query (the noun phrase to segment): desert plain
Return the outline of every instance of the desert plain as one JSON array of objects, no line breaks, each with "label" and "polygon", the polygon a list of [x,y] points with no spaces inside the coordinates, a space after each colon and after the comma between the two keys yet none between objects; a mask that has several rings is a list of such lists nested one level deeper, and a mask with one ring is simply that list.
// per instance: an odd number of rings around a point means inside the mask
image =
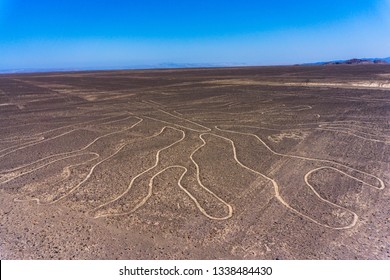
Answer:
[{"label": "desert plain", "polygon": [[302,66],[99,71],[10,74],[0,75],[0,259],[390,259],[390,65],[327,65],[323,66]]}]

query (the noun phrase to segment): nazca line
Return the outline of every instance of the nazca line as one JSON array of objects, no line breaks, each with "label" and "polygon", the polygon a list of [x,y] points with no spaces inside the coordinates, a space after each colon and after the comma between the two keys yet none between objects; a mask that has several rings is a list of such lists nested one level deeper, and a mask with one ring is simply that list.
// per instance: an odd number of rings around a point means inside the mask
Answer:
[{"label": "nazca line", "polygon": [[[66,155],[75,153],[83,151],[92,145],[97,141],[102,138],[119,133],[129,130],[133,128],[137,125],[143,121],[143,119],[135,116],[131,116],[140,120],[131,126],[122,130],[115,131],[107,134],[102,135],[96,138],[91,142],[82,148],[77,150],[72,151],[70,152],[60,153],[46,157],[28,164],[23,165],[12,169],[4,170],[0,171],[0,175],[8,172],[12,172],[17,170],[37,163],[54,157]],[[47,141],[60,137],[59,135],[58,137],[47,139]],[[57,161],[62,159],[58,159],[51,162],[50,163],[56,162]],[[26,174],[27,173],[23,173],[19,176]],[[75,131],[79,129],[76,129],[72,131]]]},{"label": "nazca line", "polygon": [[[233,152],[234,158],[239,165],[248,170],[252,172],[261,176],[271,182],[273,185],[274,190],[276,199],[284,206],[291,211],[300,216],[314,223],[327,228],[336,229],[345,229],[352,228],[356,223],[358,219],[357,214],[341,206],[335,204],[323,198],[315,191],[314,192],[320,199],[330,204],[346,211],[352,214],[354,218],[353,219],[352,223],[346,226],[342,227],[334,227],[321,223],[314,219],[300,212],[294,208],[289,205],[280,195],[279,186],[275,180],[247,166],[240,162],[237,156],[236,148],[234,143],[231,139],[221,136],[214,134],[208,133],[214,136],[222,138],[230,142],[233,148]],[[207,133],[201,135],[200,136],[203,140],[202,136]],[[312,189],[311,185],[309,185]]]},{"label": "nazca line", "polygon": [[[367,133],[339,126],[343,124],[334,124],[335,126],[334,128],[332,123],[322,123],[317,126],[319,127],[305,128],[295,128],[291,129],[285,128],[277,129],[273,128],[256,126],[246,125],[239,125],[241,127],[257,128],[260,129],[276,131],[287,131],[291,132],[296,131],[319,130],[326,131],[330,131],[342,133],[352,135],[358,138],[360,138],[368,141],[384,143],[389,145],[390,141],[386,141],[375,139],[369,138],[355,134],[358,133],[365,134],[365,135],[377,137],[387,138],[388,136],[384,135],[380,135],[369,133]],[[341,130],[339,129],[346,128],[346,131]]]},{"label": "nazca line", "polygon": [[[84,155],[93,155],[97,156],[93,158],[85,161],[82,163],[84,163],[95,160],[96,159],[100,157],[100,155],[96,153],[92,152],[86,152],[88,153],[83,153],[66,156],[47,163],[38,167],[22,173],[19,173],[17,176],[9,178],[8,180],[2,181],[1,180],[0,185],[4,184],[10,181],[12,181],[22,176],[33,172],[43,168],[52,164],[56,162],[64,160],[69,158],[76,157]],[[77,166],[75,165],[69,165],[71,166],[66,166],[68,167]]]},{"label": "nazca line", "polygon": [[348,128],[344,128],[344,130],[339,130],[343,128],[341,127],[336,127],[331,126],[327,127],[323,127],[317,128],[314,129],[320,130],[336,132],[352,135],[358,138],[368,141],[377,142],[386,144],[390,144],[390,140],[386,140],[386,141],[376,139],[368,138],[357,134],[355,133],[360,133],[364,135],[372,136],[377,137],[382,137],[387,138],[387,136],[382,136],[369,133],[361,132],[357,130],[353,130]]},{"label": "nazca line", "polygon": [[364,182],[356,178],[359,181],[369,186],[380,190],[384,189],[384,182],[379,178],[378,177],[360,170],[353,168],[335,161],[312,158],[294,155],[285,154],[279,153],[273,150],[259,137],[255,134],[235,131],[218,128],[218,126],[215,126],[216,129],[222,131],[238,134],[251,136],[254,137],[260,141],[268,150],[274,154],[281,156],[306,160],[313,161],[323,162],[328,164],[332,164],[343,167],[347,169],[352,170],[358,173],[363,174],[376,180],[380,183],[380,187],[375,186],[371,184]]},{"label": "nazca line", "polygon": [[275,193],[275,197],[286,207],[293,212],[319,225],[323,226],[327,228],[338,229],[347,229],[351,228],[356,225],[358,219],[358,215],[354,212],[344,207],[338,205],[327,200],[320,196],[320,195],[308,181],[308,176],[312,173],[319,170],[324,169],[329,169],[334,170],[351,178],[362,183],[379,190],[383,189],[384,185],[383,181],[379,178],[373,175],[367,173],[347,166],[339,163],[327,160],[316,159],[298,156],[282,154],[274,151],[262,140],[258,136],[254,134],[221,129],[216,126],[216,129],[226,132],[252,136],[256,137],[265,147],[273,153],[277,155],[314,161],[324,162],[333,164],[344,167],[351,170],[361,173],[378,180],[381,186],[377,187],[371,184],[365,182],[338,169],[333,167],[327,166],[323,166],[309,171],[304,177],[305,182],[314,193],[318,197],[323,201],[346,211],[350,213],[354,216],[353,221],[349,225],[342,227],[334,227],[321,223],[314,219],[306,215],[301,213],[297,210],[292,207],[286,202],[283,199],[280,195],[279,191],[279,187],[275,180],[259,172],[248,167],[243,164],[238,160],[235,146],[232,140],[222,136],[214,135],[230,141],[233,147],[234,157],[237,162],[243,167],[255,173],[260,175],[266,179],[272,182],[274,189]]},{"label": "nazca line", "polygon": [[[203,144],[194,150],[190,157],[192,161],[195,165],[197,170],[197,178],[198,182],[202,188],[212,195],[221,202],[227,206],[229,210],[229,214],[224,217],[215,217],[208,214],[193,195],[184,188],[181,184],[181,180],[187,172],[187,168],[183,166],[176,165],[174,166],[184,168],[184,171],[178,183],[179,187],[193,200],[199,210],[207,217],[211,219],[218,220],[222,220],[227,219],[231,217],[233,213],[232,207],[227,203],[220,198],[213,192],[207,188],[203,185],[200,179],[199,171],[199,167],[192,157],[195,152],[206,144],[202,138]],[[140,173],[131,180],[127,189],[120,195],[114,199],[107,202],[95,208],[94,211],[95,211],[109,204],[118,200],[122,197],[129,192],[135,180],[142,175],[156,167],[158,165],[160,152],[184,140],[185,136],[185,132],[181,130],[177,129],[173,127],[165,126],[161,132],[168,127],[175,130],[179,131],[183,133],[183,137],[181,139],[162,149],[157,152],[155,164],[151,167]],[[162,172],[173,166],[170,166],[159,172],[152,177],[149,183],[149,191],[147,196],[131,210],[123,213],[105,214],[99,214],[94,217],[96,218],[112,216],[117,216],[129,214],[135,211],[140,207],[145,204],[151,195],[153,186],[153,179]],[[169,115],[178,119],[181,119],[185,121],[201,127],[207,131],[211,131],[211,129],[197,123],[175,115],[160,109],[157,109],[161,112]],[[193,131],[200,132],[204,132],[204,130],[202,131],[175,124],[165,121],[151,117],[146,116],[142,116],[142,117],[177,126]]]},{"label": "nazca line", "polygon": [[56,203],[61,200],[68,196],[76,190],[82,185],[90,178],[93,173],[94,169],[99,165],[105,161],[110,159],[111,158],[121,151],[127,144],[122,144],[117,151],[116,151],[108,157],[102,160],[97,163],[91,168],[89,172],[83,180],[69,191],[65,194],[58,198],[46,203],[41,203],[39,198],[24,199],[22,200],[16,199],[14,200],[18,202],[35,201],[39,205],[50,205]]},{"label": "nazca line", "polygon": [[[19,146],[19,148],[12,150],[7,153],[0,155],[0,159],[1,158],[5,156],[18,150],[39,144],[65,135],[71,133],[80,129],[81,128],[76,128],[69,131],[59,135],[47,139],[44,137],[40,137],[40,139],[36,140],[26,143],[22,144],[23,146],[19,144],[9,147],[6,148],[0,151],[1,152],[8,150],[12,148],[17,147]],[[58,130],[69,127],[74,127],[89,123],[106,119],[111,118],[117,116],[109,116],[111,117],[106,117],[96,120],[86,121],[88,122],[82,122],[75,124],[68,125],[52,129],[42,132],[31,135],[30,137],[34,136],[43,135],[43,134]],[[99,125],[103,124],[106,124],[118,121],[125,120],[123,119],[119,120],[111,121],[108,122],[102,123]],[[130,117],[124,118],[127,119],[132,116],[128,116]]]},{"label": "nazca line", "polygon": [[[329,164],[334,164],[337,166],[342,166],[347,169],[348,169],[375,179],[380,183],[380,187],[378,187],[363,181],[342,171],[338,169],[333,167],[327,166],[320,167],[312,170],[307,173],[304,178],[305,182],[320,199],[332,205],[342,209],[352,214],[354,218],[351,224],[347,226],[343,227],[333,227],[320,223],[313,219],[308,216],[301,213],[286,203],[282,198],[279,193],[279,187],[275,180],[266,176],[263,174],[252,169],[248,167],[243,164],[238,160],[234,143],[231,139],[211,133],[203,133],[199,136],[205,145],[205,140],[201,137],[206,134],[211,134],[215,136],[223,138],[226,140],[230,141],[234,149],[234,158],[241,166],[254,172],[269,180],[273,183],[276,198],[285,206],[289,209],[297,214],[310,220],[315,223],[325,227],[336,229],[347,229],[352,227],[356,224],[358,217],[356,213],[325,199],[319,195],[319,194],[314,188],[308,181],[308,176],[315,171],[327,168],[328,169],[334,170],[368,186],[381,190],[384,189],[384,182],[379,178],[371,174],[364,172],[334,161],[311,158],[293,155],[282,154],[274,151],[261,139],[257,135],[249,133],[244,133],[228,130],[221,129],[215,126],[216,129],[222,131],[252,136],[256,137],[269,151],[277,155],[288,157],[314,161],[323,162]],[[186,119],[179,117],[178,118],[186,120]],[[192,159],[192,153],[191,158]]]},{"label": "nazca line", "polygon": [[[124,143],[126,144],[121,145],[119,149],[114,153],[108,157],[100,161],[93,166],[88,174],[81,183],[80,183],[69,192],[65,195],[59,198],[48,203],[41,203],[39,199],[35,198],[24,200],[15,200],[18,201],[29,201],[33,200],[40,204],[52,204],[64,198],[73,192],[89,179],[92,174],[94,169],[99,165],[105,161],[111,158],[115,155],[129,143]],[[18,175],[0,183],[0,185],[15,179],[26,174],[32,173],[32,172],[42,168],[49,165],[53,163],[64,159],[82,155],[85,154],[92,154],[97,155],[97,158],[101,156],[99,154],[92,152],[87,153],[83,153],[69,156],[60,158],[32,170],[18,174]],[[115,133],[119,133],[130,129],[134,127],[143,121],[143,119],[133,116],[140,120],[134,124],[129,128],[123,130],[110,133],[106,135],[103,135],[97,138],[89,144],[83,148],[78,150],[67,153],[63,153],[55,155],[54,156],[70,154],[82,151],[86,149],[94,143],[101,138]],[[66,168],[83,164],[90,161],[97,159],[95,158],[83,162],[79,164],[68,166]],[[39,160],[28,165],[33,164],[42,160]]]},{"label": "nazca line", "polygon": [[[353,227],[356,224],[358,217],[355,213],[345,208],[335,204],[321,197],[310,184],[307,179],[311,173],[318,170],[327,168],[332,169],[358,181],[378,189],[384,189],[384,184],[382,180],[372,175],[349,167],[336,162],[325,160],[315,159],[298,156],[281,154],[274,151],[263,142],[257,135],[249,133],[244,133],[221,129],[216,126],[217,130],[246,135],[250,135],[255,137],[270,151],[275,154],[288,157],[325,162],[343,166],[348,169],[376,178],[380,182],[381,186],[380,188],[364,182],[353,176],[349,175],[342,171],[336,168],[325,166],[309,171],[305,176],[305,182],[320,199],[337,207],[345,210],[354,216],[354,220],[350,225],[343,227],[332,227],[319,222],[293,208],[283,200],[279,193],[279,187],[275,181],[261,173],[254,170],[244,165],[238,160],[234,143],[231,139],[211,133],[203,133],[199,136],[203,143],[191,153],[190,157],[197,169],[197,179],[201,186],[212,194],[229,207],[229,215],[221,218],[215,217],[208,215],[193,196],[181,185],[181,181],[187,171],[185,167],[177,165],[169,166],[157,173],[150,179],[148,195],[129,212],[124,213],[96,215],[95,218],[111,216],[125,215],[134,211],[146,203],[152,193],[153,181],[155,177],[170,168],[179,167],[185,169],[178,182],[179,187],[186,192],[195,203],[200,211],[206,216],[212,219],[226,219],[232,216],[232,207],[222,200],[209,190],[202,185],[199,176],[199,167],[192,157],[194,153],[206,144],[206,143],[202,136],[206,134],[210,134],[224,139],[231,142],[233,149],[234,157],[238,164],[247,169],[269,180],[273,183],[275,191],[275,197],[286,207],[297,214],[315,223],[325,227],[336,229],[345,229]],[[94,209],[98,209],[123,197],[130,189],[134,180],[143,174],[157,166],[159,161],[159,153],[163,150],[168,148],[183,140],[185,137],[185,132],[180,130],[184,134],[181,139],[162,149],[157,152],[155,165],[134,177],[126,191],[116,198],[101,205]],[[97,165],[95,165],[83,182],[71,190],[72,192],[88,179]],[[185,119],[171,114],[162,110],[159,110],[174,117],[188,121]],[[64,196],[56,200],[51,202],[52,203],[56,202],[71,193],[69,193]],[[203,127],[210,131],[210,129],[191,121],[190,122]],[[199,132],[201,131],[184,127],[187,129]],[[115,154],[119,152],[126,144],[125,143]],[[154,119],[166,123],[170,122]],[[160,133],[166,128],[165,126]],[[171,128],[177,130],[176,128],[170,127]],[[147,117],[153,119],[155,118]],[[112,154],[109,158],[113,156]]]},{"label": "nazca line", "polygon": [[206,132],[211,131],[211,129],[198,123],[192,121],[185,118],[174,115],[161,109],[158,109],[158,111],[178,119],[183,120],[186,122],[188,122],[193,124],[196,126],[202,127],[205,130],[199,130],[187,127],[173,123],[155,118],[143,115],[142,117],[150,119],[164,123],[171,125],[174,125],[191,131],[200,132]]},{"label": "nazca line", "polygon": [[[215,136],[220,137],[231,142],[233,146],[234,150],[234,155],[235,159],[241,166],[258,174],[272,182],[275,190],[275,195],[278,200],[286,207],[297,214],[319,225],[330,228],[337,229],[345,229],[353,227],[356,224],[358,217],[355,213],[345,208],[335,204],[321,197],[310,184],[307,180],[308,176],[314,171],[309,172],[305,177],[305,181],[308,185],[320,199],[328,203],[346,211],[352,214],[354,218],[351,224],[347,226],[343,227],[332,227],[321,223],[308,216],[301,213],[297,210],[293,208],[287,203],[282,198],[279,193],[279,187],[276,182],[276,181],[268,177],[263,174],[252,169],[242,164],[238,159],[236,154],[234,142],[230,139],[211,133],[204,133],[199,136],[203,143],[200,147],[199,147],[192,153],[190,157],[193,162],[197,168],[197,177],[198,181],[203,188],[209,191],[201,182],[199,179],[199,167],[193,159],[193,154],[199,149],[206,144],[206,143],[202,136],[206,134],[210,134]],[[325,160],[313,159],[297,156],[286,155],[275,152],[271,149],[260,139],[259,139],[269,150],[275,154],[303,159],[320,161],[344,166],[345,168],[353,170],[359,173],[359,172],[368,176],[374,177],[379,180],[382,187],[378,188],[344,172],[335,168],[331,167],[323,167],[315,170],[327,168],[335,170],[347,176],[365,184],[378,189],[382,189],[384,185],[382,180],[372,175],[346,166],[338,163]],[[140,203],[134,208],[130,211],[125,213],[115,214],[109,214],[97,215],[96,217],[116,216],[123,215],[133,212],[145,203],[151,195],[147,195],[147,197]],[[211,216],[207,214],[201,206],[193,199],[197,205],[198,209],[204,214],[210,218],[217,218]],[[229,208],[229,215],[218,219],[226,219],[232,216],[232,209],[230,205],[223,201]],[[103,207],[111,202],[115,201],[120,198],[117,198],[102,205]],[[151,180],[148,187],[152,188],[153,180]],[[182,189],[181,179],[178,184]],[[186,172],[186,168],[184,173],[183,173],[181,178],[184,176]],[[186,119],[175,116],[175,117],[186,120]],[[168,122],[160,120],[161,122],[168,123]],[[223,131],[223,130],[216,127],[219,130]],[[161,170],[156,176],[162,172]],[[101,207],[100,205],[96,210]],[[150,194],[151,189],[149,189]],[[189,193],[186,191],[187,195]],[[124,194],[120,196],[121,198]],[[155,177],[154,175],[152,179]]]},{"label": "nazca line", "polygon": [[[118,200],[128,193],[132,187],[133,183],[136,179],[149,171],[153,169],[158,165],[159,161],[159,156],[161,152],[180,142],[185,138],[185,134],[184,131],[177,129],[173,127],[169,127],[169,128],[179,131],[182,133],[182,137],[180,139],[157,151],[155,159],[155,163],[150,167],[145,170],[134,177],[133,177],[128,186],[126,190],[121,194],[115,198],[104,203],[94,209],[94,211],[95,211],[105,206]],[[118,214],[107,214],[95,215],[95,218],[111,216],[125,215],[126,214],[133,212],[133,210],[127,212]],[[164,130],[168,127],[166,126],[161,129],[161,130],[158,135],[164,132]],[[135,209],[138,209],[140,207],[139,204],[135,206]]]},{"label": "nazca line", "polygon": [[[86,177],[76,186],[64,195],[59,198],[47,203],[42,203],[41,204],[40,199],[36,198],[27,199],[23,200],[19,199],[15,199],[15,201],[21,202],[30,201],[35,201],[40,205],[50,205],[55,203],[63,199],[68,196],[76,190],[82,185],[90,178],[93,173],[94,169],[99,165],[105,161],[110,159],[120,152],[123,148],[129,144],[130,143],[126,143],[122,145],[121,145],[117,151],[116,151],[108,157],[100,161],[93,166],[90,170]],[[162,133],[163,129],[160,132],[149,137],[143,138],[145,139],[152,138],[157,136]],[[86,162],[91,161],[89,160],[82,163],[74,165],[68,166],[67,167],[67,168],[83,164]],[[139,121],[131,127],[135,126],[144,120],[140,118],[139,117],[140,121]],[[20,176],[22,175],[12,178],[12,180]],[[36,170],[43,167],[38,167],[40,168],[34,169]],[[50,163],[46,164],[49,165]],[[92,153],[95,154],[97,153]]]},{"label": "nazca line", "polygon": [[[362,121],[351,120],[349,121],[331,121],[313,122],[309,122],[297,124],[295,124],[299,126],[314,125],[330,125],[334,126],[341,125],[345,125],[363,128],[364,129],[368,129],[368,127],[359,124],[364,124],[372,126],[376,126],[377,124],[378,123]],[[283,125],[271,123],[262,122],[273,126],[281,126]],[[381,128],[381,130],[390,130],[390,129],[385,128]],[[289,128],[282,128],[285,129],[291,129]]]},{"label": "nazca line", "polygon": [[[199,174],[200,170],[198,165],[192,157],[194,153],[207,143],[201,138],[203,143],[191,153],[190,157],[192,161],[195,165],[197,170],[197,180],[201,187],[225,205],[226,205],[229,210],[228,215],[223,217],[215,217],[207,213],[197,200],[188,190],[184,188],[181,182],[183,178],[188,171],[186,167],[179,165],[172,165],[167,167],[153,175],[149,181],[148,194],[134,207],[130,210],[125,212],[119,213],[115,213],[99,214],[95,215],[95,218],[118,216],[127,215],[134,212],[145,204],[149,199],[152,195],[154,178],[160,174],[171,168],[180,168],[184,170],[184,171],[178,181],[178,185],[190,198],[194,202],[196,206],[202,214],[211,219],[216,220],[223,220],[227,219],[231,217],[233,213],[232,207],[226,202],[219,197],[213,192],[203,185],[200,179],[200,175]],[[95,208],[93,211],[96,211],[101,208],[118,200],[128,193],[132,187],[135,180],[144,174],[158,166],[160,159],[160,153],[165,150],[177,144],[185,139],[185,132],[173,127],[166,126],[161,130],[161,134],[167,127],[173,129],[182,133],[182,137],[178,140],[167,146],[161,149],[156,153],[156,157],[154,165],[145,170],[132,178],[127,189],[120,195],[113,199]]]}]

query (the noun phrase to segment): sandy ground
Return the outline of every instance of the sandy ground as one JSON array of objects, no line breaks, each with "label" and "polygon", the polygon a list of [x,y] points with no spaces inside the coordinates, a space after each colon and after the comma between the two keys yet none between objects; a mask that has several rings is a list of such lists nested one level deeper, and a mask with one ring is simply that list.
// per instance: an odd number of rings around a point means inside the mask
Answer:
[{"label": "sandy ground", "polygon": [[336,66],[251,67],[247,68],[115,71],[0,75],[0,258],[5,259],[390,259],[390,173],[390,95],[389,66],[384,65]]}]

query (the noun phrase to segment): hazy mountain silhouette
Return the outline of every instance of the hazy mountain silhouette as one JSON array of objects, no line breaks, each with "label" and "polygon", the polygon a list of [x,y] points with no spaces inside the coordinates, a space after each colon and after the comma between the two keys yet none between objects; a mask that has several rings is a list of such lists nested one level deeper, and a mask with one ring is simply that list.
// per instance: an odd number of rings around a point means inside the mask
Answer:
[{"label": "hazy mountain silhouette", "polygon": [[305,63],[301,65],[348,65],[367,64],[390,64],[390,57],[385,57],[387,58],[354,58],[346,60],[338,60],[322,62],[309,63]]}]

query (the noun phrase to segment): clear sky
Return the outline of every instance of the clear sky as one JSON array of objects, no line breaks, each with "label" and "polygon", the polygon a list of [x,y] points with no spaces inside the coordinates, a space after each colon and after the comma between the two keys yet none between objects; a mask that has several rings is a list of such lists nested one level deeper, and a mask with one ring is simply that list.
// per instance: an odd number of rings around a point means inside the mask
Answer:
[{"label": "clear sky", "polygon": [[325,0],[282,1],[176,0],[101,0],[0,0],[0,69],[37,68],[86,68],[129,67],[143,65],[157,65],[161,63],[202,63],[264,65],[289,64],[361,57],[390,57],[390,0]]}]

